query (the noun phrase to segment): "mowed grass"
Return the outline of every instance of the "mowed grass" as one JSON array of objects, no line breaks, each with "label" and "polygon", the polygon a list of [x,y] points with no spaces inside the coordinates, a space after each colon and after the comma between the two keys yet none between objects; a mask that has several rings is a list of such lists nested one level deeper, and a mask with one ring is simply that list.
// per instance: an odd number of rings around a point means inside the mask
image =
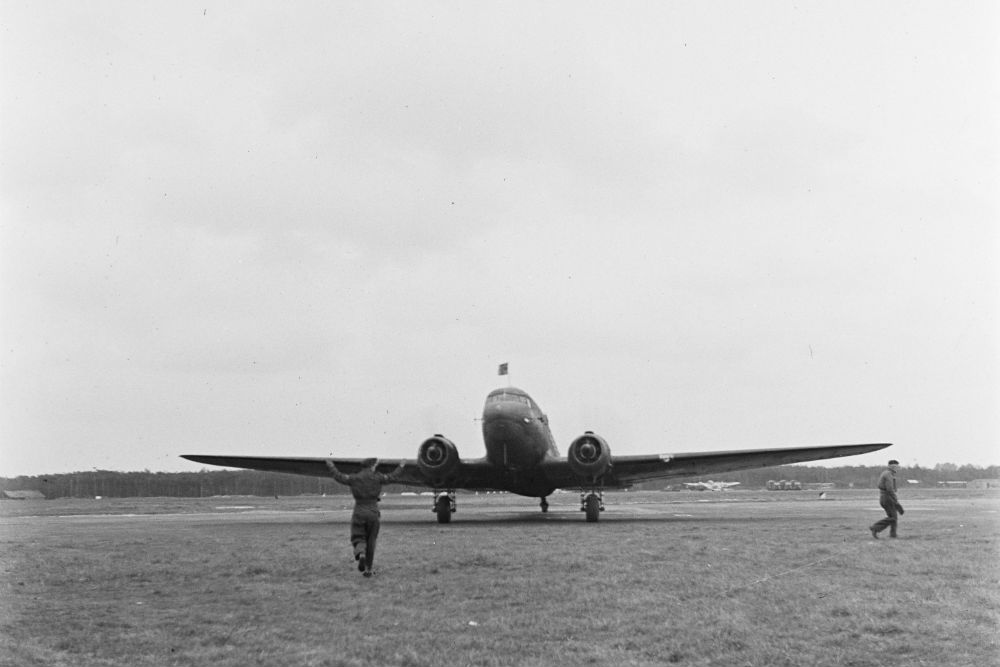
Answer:
[{"label": "mowed grass", "polygon": [[349,514],[344,498],[67,501],[4,504],[0,513],[0,665],[97,665],[703,665],[997,665],[1000,622],[999,495],[994,492],[923,492],[902,497],[906,509],[899,540],[873,540],[865,527],[880,516],[874,493],[837,491],[820,501],[815,493],[621,493],[608,496],[608,510],[597,524],[585,524],[574,494],[554,496],[551,512],[542,516],[531,498],[461,496],[454,524],[437,525],[426,498],[391,496],[383,503],[383,524],[374,579],[363,579],[355,569],[347,539]]}]

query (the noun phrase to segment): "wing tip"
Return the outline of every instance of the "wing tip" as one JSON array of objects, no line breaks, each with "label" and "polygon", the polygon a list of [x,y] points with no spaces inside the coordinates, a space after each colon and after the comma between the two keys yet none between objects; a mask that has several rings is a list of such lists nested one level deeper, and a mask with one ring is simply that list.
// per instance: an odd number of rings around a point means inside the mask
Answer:
[{"label": "wing tip", "polygon": [[186,454],[178,456],[184,459],[195,462],[202,463],[214,464],[213,459],[217,458],[219,457],[215,457],[206,455],[191,455]]}]

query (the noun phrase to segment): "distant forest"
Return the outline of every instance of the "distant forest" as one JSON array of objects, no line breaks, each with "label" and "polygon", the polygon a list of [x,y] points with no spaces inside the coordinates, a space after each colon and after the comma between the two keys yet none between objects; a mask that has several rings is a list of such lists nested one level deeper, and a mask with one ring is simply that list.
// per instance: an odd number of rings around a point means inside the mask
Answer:
[{"label": "distant forest", "polygon": [[[348,492],[347,488],[328,478],[313,477],[243,470],[205,470],[198,472],[169,473],[161,472],[125,472],[95,470],[61,474],[0,478],[0,491],[38,490],[47,498],[142,497],[280,496],[339,494]],[[849,466],[834,468],[803,466],[783,466],[713,475],[710,479],[737,482],[745,489],[764,488],[769,480],[795,480],[803,484],[818,483],[832,483],[837,487],[874,488],[883,466]],[[942,482],[1000,478],[1000,466],[981,467],[944,463],[931,468],[913,467],[902,468],[899,474],[899,480],[918,480],[921,486],[932,487]],[[708,480],[709,475],[648,482],[635,485],[636,489],[655,489],[678,488],[682,482]],[[405,486],[395,486],[399,490],[407,490]]]}]

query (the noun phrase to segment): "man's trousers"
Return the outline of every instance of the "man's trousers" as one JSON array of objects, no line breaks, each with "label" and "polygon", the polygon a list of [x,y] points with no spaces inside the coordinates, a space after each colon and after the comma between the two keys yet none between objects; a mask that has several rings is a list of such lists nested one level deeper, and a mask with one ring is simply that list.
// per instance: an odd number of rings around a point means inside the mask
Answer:
[{"label": "man's trousers", "polygon": [[880,504],[886,513],[887,517],[877,522],[870,527],[876,533],[880,532],[886,528],[890,528],[890,537],[896,537],[897,533],[898,513],[896,501],[886,495],[880,495]]},{"label": "man's trousers", "polygon": [[356,507],[352,515],[351,528],[351,540],[356,561],[364,554],[366,561],[367,568],[372,568],[377,540],[380,528],[380,513],[378,509]]}]

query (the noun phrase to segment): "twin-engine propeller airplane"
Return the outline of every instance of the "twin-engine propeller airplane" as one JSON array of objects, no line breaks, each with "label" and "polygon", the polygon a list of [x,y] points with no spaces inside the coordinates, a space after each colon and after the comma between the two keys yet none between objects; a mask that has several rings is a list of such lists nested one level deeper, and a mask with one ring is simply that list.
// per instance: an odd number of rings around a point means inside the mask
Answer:
[{"label": "twin-engine propeller airplane", "polygon": [[[891,443],[820,446],[755,450],[612,456],[607,441],[589,430],[571,442],[565,459],[559,455],[546,415],[524,390],[508,386],[488,393],[481,422],[487,456],[480,459],[460,459],[456,445],[439,433],[425,440],[418,448],[416,462],[388,459],[379,461],[378,470],[387,474],[403,462],[405,466],[396,483],[434,489],[433,509],[439,523],[448,523],[456,509],[456,490],[501,490],[540,499],[542,513],[548,510],[547,496],[557,489],[580,489],[582,510],[588,522],[596,522],[604,508],[603,490],[628,487],[639,481],[695,476],[855,455],[887,448]],[[325,458],[183,455],[185,459],[213,465],[324,477],[330,476]],[[330,459],[345,474],[359,471],[362,459]]]},{"label": "twin-engine propeller airplane", "polygon": [[688,490],[709,491],[723,491],[733,486],[739,485],[740,482],[720,482],[709,480],[706,482],[692,482],[683,484]]}]

